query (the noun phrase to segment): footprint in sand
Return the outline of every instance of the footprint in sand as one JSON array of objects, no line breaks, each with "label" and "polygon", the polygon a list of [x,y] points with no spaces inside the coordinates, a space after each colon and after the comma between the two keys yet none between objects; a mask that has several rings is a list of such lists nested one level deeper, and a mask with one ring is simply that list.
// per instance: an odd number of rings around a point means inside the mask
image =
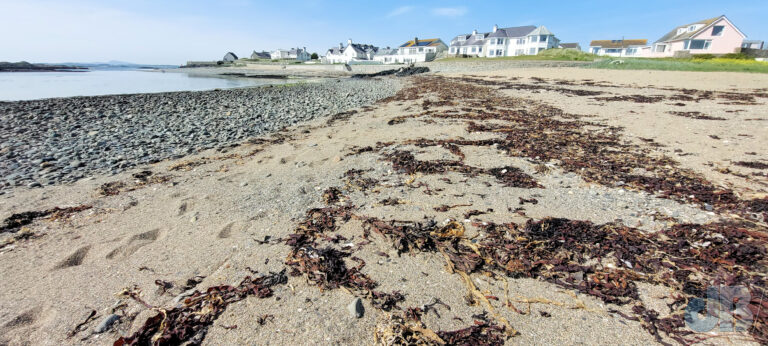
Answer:
[{"label": "footprint in sand", "polygon": [[176,216],[183,216],[186,212],[188,208],[188,206],[187,202],[183,202],[179,207],[178,215]]},{"label": "footprint in sand", "polygon": [[153,229],[153,230],[137,234],[131,237],[127,243],[123,246],[116,248],[112,251],[105,257],[108,259],[112,259],[121,254],[124,257],[128,257],[137,252],[141,248],[145,246],[150,244],[158,239],[160,235],[160,229]]},{"label": "footprint in sand", "polygon": [[28,326],[36,322],[42,311],[42,307],[38,307],[28,310],[24,312],[5,324],[3,328],[10,329],[14,329],[22,327]]},{"label": "footprint in sand", "polygon": [[225,239],[230,237],[231,235],[232,229],[234,225],[234,222],[232,222],[228,224],[218,233],[218,238],[221,239]]},{"label": "footprint in sand", "polygon": [[60,269],[77,266],[81,265],[84,259],[88,253],[91,246],[85,246],[80,248],[56,265],[55,269]]}]

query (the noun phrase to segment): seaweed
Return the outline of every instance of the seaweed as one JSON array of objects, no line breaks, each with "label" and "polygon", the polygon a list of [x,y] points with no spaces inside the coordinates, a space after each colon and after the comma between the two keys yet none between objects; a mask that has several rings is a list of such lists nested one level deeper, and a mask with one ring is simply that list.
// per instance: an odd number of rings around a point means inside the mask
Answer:
[{"label": "seaweed", "polygon": [[738,162],[734,162],[734,164],[740,166],[755,169],[759,169],[761,170],[768,169],[768,164],[762,162],[756,161],[736,161]]},{"label": "seaweed", "polygon": [[[287,277],[284,269],[281,273],[274,273],[256,278],[247,277],[237,286],[226,285],[210,287],[204,292],[196,291],[189,297],[184,300],[180,306],[169,309],[158,309],[158,314],[147,319],[143,326],[132,335],[118,338],[114,343],[115,346],[130,345],[168,345],[185,343],[195,345],[201,344],[209,328],[214,322],[226,309],[229,304],[242,300],[249,296],[254,296],[258,298],[266,298],[272,296],[274,286],[287,283]],[[148,306],[140,299],[135,291],[127,291],[126,295]]]},{"label": "seaweed", "polygon": [[49,217],[52,219],[58,219],[66,217],[72,214],[93,208],[89,205],[78,205],[80,206],[62,208],[58,207],[40,211],[31,211],[13,214],[4,220],[2,226],[0,226],[0,233],[8,232],[13,233],[17,232],[22,227],[30,224],[35,220],[44,217]]},{"label": "seaweed", "polygon": [[701,112],[695,111],[684,112],[674,111],[670,111],[667,113],[674,115],[689,118],[703,120],[727,120],[726,118],[710,116],[702,114]]}]

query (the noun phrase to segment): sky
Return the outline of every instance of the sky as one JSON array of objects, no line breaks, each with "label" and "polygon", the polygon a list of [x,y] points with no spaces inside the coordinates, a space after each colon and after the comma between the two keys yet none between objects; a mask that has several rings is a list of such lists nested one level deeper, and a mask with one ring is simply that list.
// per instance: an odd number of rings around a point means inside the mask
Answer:
[{"label": "sky", "polygon": [[768,40],[768,0],[709,0],[687,1],[676,0],[610,1],[598,0],[538,1],[493,0],[458,1],[446,0],[418,1],[380,1],[292,0],[288,1],[232,0],[213,1],[205,0],[0,0],[0,61],[59,62],[101,62],[115,60],[147,64],[182,64],[190,60],[220,60],[229,50],[240,56],[249,56],[251,52],[303,46],[322,55],[331,47],[351,39],[355,42],[394,47],[414,38],[440,38],[447,43],[455,36],[476,30],[487,33],[495,23],[502,27],[528,25],[545,25],[563,42],[579,42],[585,50],[594,39],[647,38],[651,43],[676,26],[725,14],[749,39]]}]

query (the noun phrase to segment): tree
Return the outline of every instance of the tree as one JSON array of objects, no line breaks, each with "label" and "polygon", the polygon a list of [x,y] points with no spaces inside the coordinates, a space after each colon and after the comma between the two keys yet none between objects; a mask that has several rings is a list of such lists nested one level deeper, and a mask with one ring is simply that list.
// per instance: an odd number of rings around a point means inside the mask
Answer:
[{"label": "tree", "polygon": [[320,59],[319,58],[319,57],[317,53],[312,53],[311,55],[311,59],[314,60]]}]

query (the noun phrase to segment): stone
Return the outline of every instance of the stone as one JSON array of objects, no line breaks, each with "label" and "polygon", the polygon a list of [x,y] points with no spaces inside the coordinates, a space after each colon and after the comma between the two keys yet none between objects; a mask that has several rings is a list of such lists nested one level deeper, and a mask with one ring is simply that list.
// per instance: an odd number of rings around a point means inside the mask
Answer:
[{"label": "stone", "polygon": [[110,314],[101,321],[94,330],[95,333],[103,333],[111,329],[115,322],[117,322],[120,318],[121,317],[115,314]]},{"label": "stone", "polygon": [[358,318],[362,318],[364,315],[364,307],[361,298],[357,297],[347,306],[347,309],[351,317]]}]

